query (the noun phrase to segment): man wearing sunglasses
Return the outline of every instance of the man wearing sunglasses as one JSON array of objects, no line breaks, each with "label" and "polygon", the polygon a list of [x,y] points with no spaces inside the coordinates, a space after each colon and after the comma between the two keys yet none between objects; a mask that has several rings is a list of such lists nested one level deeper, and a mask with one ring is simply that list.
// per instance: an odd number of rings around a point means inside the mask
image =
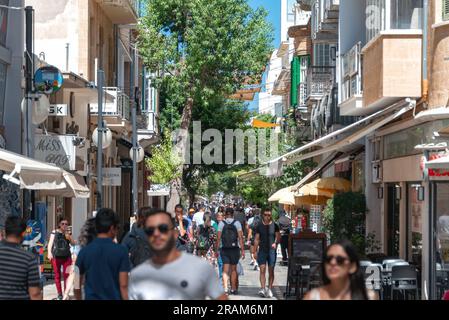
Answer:
[{"label": "man wearing sunglasses", "polygon": [[130,300],[203,300],[207,298],[222,300],[226,299],[214,269],[209,263],[200,258],[184,252],[179,251],[176,247],[176,242],[179,235],[171,214],[163,210],[156,209],[147,215],[145,222],[145,232],[154,255],[150,259],[133,270],[130,275],[129,288],[129,296]]},{"label": "man wearing sunglasses", "polygon": [[[260,269],[260,276],[261,290],[258,292],[261,297],[272,298],[273,296],[272,290],[274,281],[274,270],[276,262],[277,253],[276,250],[281,238],[279,226],[272,220],[272,213],[270,209],[264,209],[262,217],[262,221],[255,227],[256,233],[254,244],[256,253],[255,256]],[[266,283],[266,267],[268,264],[269,280],[269,284],[267,288],[265,287]]]}]

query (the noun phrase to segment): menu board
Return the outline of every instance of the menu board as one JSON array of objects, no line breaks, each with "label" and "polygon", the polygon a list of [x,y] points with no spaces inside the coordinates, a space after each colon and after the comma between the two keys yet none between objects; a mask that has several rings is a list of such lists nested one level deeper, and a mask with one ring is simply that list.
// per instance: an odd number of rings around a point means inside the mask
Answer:
[{"label": "menu board", "polygon": [[312,261],[321,261],[323,257],[324,251],[326,247],[326,235],[321,233],[307,232],[303,232],[298,234],[290,236],[289,243],[289,250],[290,256],[301,257],[305,257]]}]

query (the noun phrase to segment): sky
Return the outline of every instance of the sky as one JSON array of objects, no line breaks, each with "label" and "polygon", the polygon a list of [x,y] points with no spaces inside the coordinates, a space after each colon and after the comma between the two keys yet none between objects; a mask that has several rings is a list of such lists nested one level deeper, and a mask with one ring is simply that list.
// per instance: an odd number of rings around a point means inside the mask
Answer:
[{"label": "sky", "polygon": [[[280,18],[281,12],[281,0],[248,0],[249,4],[254,8],[263,7],[268,11],[268,15],[267,20],[273,25],[274,29],[274,36],[273,47],[278,48],[280,43],[280,39],[281,17]],[[256,94],[254,101],[250,102],[249,106],[250,110],[258,111],[258,94]],[[265,82],[266,75],[262,81]]]}]

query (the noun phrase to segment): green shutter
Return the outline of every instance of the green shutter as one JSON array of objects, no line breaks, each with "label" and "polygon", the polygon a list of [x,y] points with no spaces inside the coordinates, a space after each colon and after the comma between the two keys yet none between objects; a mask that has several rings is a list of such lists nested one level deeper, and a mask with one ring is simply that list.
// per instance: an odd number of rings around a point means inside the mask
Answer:
[{"label": "green shutter", "polygon": [[449,20],[449,0],[442,0],[442,17],[444,21],[445,21]]},{"label": "green shutter", "polygon": [[291,64],[291,84],[290,97],[291,107],[294,108],[298,106],[298,87],[300,83],[300,60],[298,56],[295,56],[292,61]]}]

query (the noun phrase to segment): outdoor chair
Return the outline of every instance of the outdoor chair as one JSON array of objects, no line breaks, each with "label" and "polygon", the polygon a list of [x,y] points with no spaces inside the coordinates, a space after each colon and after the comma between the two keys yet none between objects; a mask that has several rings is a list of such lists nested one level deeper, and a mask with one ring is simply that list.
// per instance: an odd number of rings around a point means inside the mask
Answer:
[{"label": "outdoor chair", "polygon": [[322,262],[320,261],[311,261],[310,264],[310,268],[308,280],[308,290],[319,287],[322,285]]},{"label": "outdoor chair", "polygon": [[286,299],[291,295],[291,291],[293,287],[295,290],[295,295],[298,297],[302,296],[304,286],[305,286],[303,278],[304,278],[304,266],[309,263],[309,259],[306,257],[290,257],[288,263],[288,271],[286,291],[284,295]]},{"label": "outdoor chair", "polygon": [[370,266],[372,263],[371,261],[367,260],[363,260],[361,261],[360,262],[360,266],[362,267],[366,266]]},{"label": "outdoor chair", "polygon": [[399,291],[403,293],[405,299],[407,296],[407,292],[408,294],[411,290],[414,294],[415,299],[418,299],[419,295],[418,294],[418,275],[415,267],[408,265],[396,265],[392,267],[391,280],[391,292],[390,292],[392,301],[394,298],[394,292]]}]

